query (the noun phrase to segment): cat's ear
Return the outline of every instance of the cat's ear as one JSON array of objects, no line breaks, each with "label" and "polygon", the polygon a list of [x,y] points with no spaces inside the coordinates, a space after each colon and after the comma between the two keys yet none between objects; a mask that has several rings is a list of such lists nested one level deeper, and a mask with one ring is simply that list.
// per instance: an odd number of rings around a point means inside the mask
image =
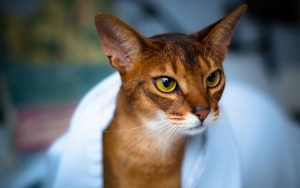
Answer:
[{"label": "cat's ear", "polygon": [[247,8],[247,4],[243,4],[237,8],[220,20],[201,31],[197,33],[193,34],[193,35],[202,40],[205,44],[210,46],[210,48],[217,49],[222,52],[226,54],[227,46],[230,44],[234,29],[237,23],[241,17],[245,12]]},{"label": "cat's ear", "polygon": [[97,30],[98,35],[100,39],[102,47],[106,55],[110,60],[111,65],[117,70],[122,73],[127,71],[130,67],[131,63],[137,58],[140,53],[142,46],[142,42],[144,38],[127,24],[122,21],[116,17],[106,13],[98,13],[95,18],[95,23]]}]

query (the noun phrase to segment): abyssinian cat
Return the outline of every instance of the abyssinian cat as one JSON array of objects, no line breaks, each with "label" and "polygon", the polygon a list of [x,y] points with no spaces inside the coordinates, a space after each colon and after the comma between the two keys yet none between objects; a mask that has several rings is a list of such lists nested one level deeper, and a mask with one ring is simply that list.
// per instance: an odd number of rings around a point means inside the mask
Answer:
[{"label": "abyssinian cat", "polygon": [[127,188],[140,187],[153,187],[157,188],[180,187],[180,173],[186,139],[189,135],[200,134],[218,118],[219,110],[218,104],[225,86],[225,79],[222,64],[236,24],[246,9],[247,5],[241,5],[222,19],[200,31],[192,34],[169,33],[150,37],[144,37],[128,25],[112,15],[104,13],[97,14],[95,20],[98,33],[103,48],[111,64],[121,75],[122,84],[118,94],[116,110],[113,118],[107,129],[103,134],[104,184],[106,188],[122,187]]}]

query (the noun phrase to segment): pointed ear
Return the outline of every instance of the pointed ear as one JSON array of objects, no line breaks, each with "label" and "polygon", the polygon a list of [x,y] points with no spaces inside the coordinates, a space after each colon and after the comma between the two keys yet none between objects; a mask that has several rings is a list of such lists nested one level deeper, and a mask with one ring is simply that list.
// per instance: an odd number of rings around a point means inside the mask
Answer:
[{"label": "pointed ear", "polygon": [[220,51],[225,55],[227,50],[227,46],[230,44],[234,29],[241,16],[246,12],[247,6],[246,4],[243,4],[224,17],[224,18],[209,26],[203,30],[193,35],[202,40],[205,44],[210,46],[211,49],[216,49]]},{"label": "pointed ear", "polygon": [[139,55],[141,51],[142,45],[144,38],[128,25],[116,17],[106,13],[98,13],[95,18],[95,23],[97,30],[98,35],[100,39],[102,47],[106,55],[110,60],[111,65],[117,70],[121,73],[126,71],[130,68],[131,64]]}]

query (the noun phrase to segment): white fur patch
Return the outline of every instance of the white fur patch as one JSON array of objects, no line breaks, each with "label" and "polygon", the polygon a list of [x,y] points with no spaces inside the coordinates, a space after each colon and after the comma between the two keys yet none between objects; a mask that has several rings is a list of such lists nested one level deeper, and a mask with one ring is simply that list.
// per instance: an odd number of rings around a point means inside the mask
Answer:
[{"label": "white fur patch", "polygon": [[213,113],[209,113],[204,122],[201,125],[201,122],[196,115],[192,114],[193,113],[188,113],[185,117],[183,121],[179,121],[178,123],[172,125],[179,128],[180,128],[180,130],[183,134],[190,135],[200,134],[205,131],[208,127],[215,123],[217,119],[217,115]]},{"label": "white fur patch", "polygon": [[165,143],[177,138],[172,138],[175,136],[191,135],[200,134],[203,132],[210,126],[216,122],[218,116],[217,115],[213,113],[209,113],[207,117],[203,123],[201,125],[201,121],[198,118],[198,117],[191,113],[188,113],[184,118],[184,120],[178,121],[175,122],[177,123],[172,123],[168,118],[166,114],[162,111],[158,111],[155,116],[155,117],[147,120],[146,127],[151,131],[153,135],[160,137],[164,136],[163,141],[164,139]]},{"label": "white fur patch", "polygon": [[148,119],[145,121],[145,126],[151,135],[154,136],[157,143],[156,149],[157,149],[162,152],[162,153],[167,152],[175,146],[176,145],[173,145],[179,138],[183,136],[183,135],[179,128],[178,128],[171,123],[170,122],[164,112],[160,111],[158,111],[155,116],[154,118]]}]

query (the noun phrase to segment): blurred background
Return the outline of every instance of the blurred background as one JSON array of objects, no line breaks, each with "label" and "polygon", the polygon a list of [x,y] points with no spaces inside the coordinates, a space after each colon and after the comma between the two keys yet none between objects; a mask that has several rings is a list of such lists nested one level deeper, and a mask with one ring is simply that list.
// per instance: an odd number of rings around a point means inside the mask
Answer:
[{"label": "blurred background", "polygon": [[68,129],[71,116],[76,106],[85,93],[101,80],[113,72],[99,44],[94,23],[94,17],[97,12],[110,12],[124,20],[146,36],[167,32],[183,32],[190,33],[195,32],[219,19],[242,2],[246,2],[250,6],[247,14],[240,23],[236,31],[229,50],[229,54],[224,64],[228,81],[241,82],[263,91],[279,104],[286,113],[296,122],[300,123],[300,1],[294,0],[277,1],[263,0],[163,0],[87,0],[83,1],[75,0],[12,0],[8,1],[2,0],[0,4],[0,132],[0,187],[41,187],[46,170],[44,154],[50,144]]}]

